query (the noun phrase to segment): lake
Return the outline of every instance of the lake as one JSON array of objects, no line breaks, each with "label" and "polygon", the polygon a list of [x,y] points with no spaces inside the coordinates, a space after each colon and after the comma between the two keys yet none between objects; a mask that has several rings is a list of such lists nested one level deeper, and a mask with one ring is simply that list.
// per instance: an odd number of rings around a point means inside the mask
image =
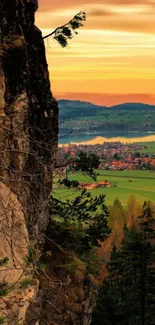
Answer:
[{"label": "lake", "polygon": [[93,144],[91,145],[97,144],[101,144],[104,142],[114,142],[119,141],[123,143],[145,142],[151,141],[155,141],[155,132],[141,132],[135,131],[121,132],[109,132],[105,131],[107,132],[101,132],[78,133],[80,134],[74,133],[59,136],[59,145],[66,145],[70,143],[83,144]]}]

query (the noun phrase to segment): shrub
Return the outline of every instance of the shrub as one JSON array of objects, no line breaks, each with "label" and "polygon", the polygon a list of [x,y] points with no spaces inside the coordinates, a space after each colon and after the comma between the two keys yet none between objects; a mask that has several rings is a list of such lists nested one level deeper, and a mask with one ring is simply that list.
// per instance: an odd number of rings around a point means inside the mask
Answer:
[{"label": "shrub", "polygon": [[8,283],[4,281],[5,282],[1,282],[0,285],[0,297],[5,296],[8,294]]},{"label": "shrub", "polygon": [[9,260],[8,257],[4,257],[4,258],[0,260],[0,266],[6,265],[7,264]]},{"label": "shrub", "polygon": [[23,288],[23,289],[33,285],[33,280],[29,278],[26,278],[20,281],[20,287]]},{"label": "shrub", "polygon": [[0,316],[0,324],[4,324],[5,322],[5,318],[2,316]]}]

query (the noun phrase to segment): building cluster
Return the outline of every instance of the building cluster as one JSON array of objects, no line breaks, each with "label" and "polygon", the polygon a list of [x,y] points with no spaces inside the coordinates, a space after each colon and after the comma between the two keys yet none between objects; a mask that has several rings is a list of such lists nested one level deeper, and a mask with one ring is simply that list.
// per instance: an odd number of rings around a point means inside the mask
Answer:
[{"label": "building cluster", "polygon": [[135,158],[135,159],[129,156],[123,160],[119,160],[121,161],[114,160],[107,162],[102,161],[100,165],[100,169],[103,170],[110,170],[114,171],[121,170],[146,170],[155,170],[155,158],[144,158],[146,157],[139,158]]},{"label": "building cluster", "polygon": [[100,159],[100,164],[99,169],[104,170],[114,170],[112,171],[121,170],[133,170],[142,169],[155,170],[155,153],[151,154],[143,153],[143,149],[149,148],[148,146],[141,144],[131,143],[133,144],[125,144],[118,142],[106,142],[102,144],[90,145],[79,144],[79,145],[74,144],[70,144],[59,149],[57,158],[59,161],[62,160],[68,161],[71,159],[76,159],[81,151],[86,152],[89,156],[89,154],[93,154],[97,155]]}]

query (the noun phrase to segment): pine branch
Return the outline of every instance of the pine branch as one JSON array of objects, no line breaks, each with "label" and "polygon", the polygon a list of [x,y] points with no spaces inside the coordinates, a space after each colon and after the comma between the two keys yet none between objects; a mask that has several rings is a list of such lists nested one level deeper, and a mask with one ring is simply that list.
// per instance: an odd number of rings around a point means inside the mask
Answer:
[{"label": "pine branch", "polygon": [[55,30],[48,34],[43,37],[43,40],[52,36],[54,36],[54,38],[62,47],[66,47],[68,44],[68,39],[70,39],[73,37],[73,33],[76,34],[78,34],[76,30],[77,29],[83,26],[83,23],[86,19],[86,13],[82,11],[79,12],[79,13],[75,15],[72,19],[65,24],[56,28]]}]

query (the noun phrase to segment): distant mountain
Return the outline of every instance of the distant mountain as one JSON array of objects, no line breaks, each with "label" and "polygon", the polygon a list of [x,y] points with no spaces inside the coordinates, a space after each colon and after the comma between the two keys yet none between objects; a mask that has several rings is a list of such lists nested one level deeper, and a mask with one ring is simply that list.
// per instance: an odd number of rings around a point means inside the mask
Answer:
[{"label": "distant mountain", "polygon": [[125,111],[134,110],[141,111],[145,110],[146,111],[150,111],[155,110],[155,106],[153,105],[146,104],[140,103],[128,103],[120,104],[109,107],[96,105],[90,102],[86,102],[77,100],[71,100],[63,99],[58,101],[59,107],[59,116],[60,120],[76,118],[77,117],[84,117],[89,116],[102,115],[106,112],[111,111],[109,110],[116,111]]},{"label": "distant mountain", "polygon": [[63,99],[58,101],[59,107],[59,119],[61,120],[65,119],[69,119],[77,117],[87,116],[91,116],[95,115],[101,111],[99,110],[107,109],[107,107],[105,106],[99,106],[89,102],[77,101],[79,100],[72,101]]},{"label": "distant mountain", "polygon": [[150,110],[155,109],[155,105],[151,105],[142,103],[122,103],[124,104],[120,104],[109,107],[111,109],[115,109],[113,110],[117,109],[130,110]]},{"label": "distant mountain", "polygon": [[116,105],[109,107],[96,105],[92,103],[75,100],[71,101],[69,100],[63,99],[58,101],[59,109],[60,133],[69,132],[71,131],[77,133],[81,132],[100,131],[127,130],[136,130],[155,131],[155,105],[152,105],[140,103],[127,103]]}]

